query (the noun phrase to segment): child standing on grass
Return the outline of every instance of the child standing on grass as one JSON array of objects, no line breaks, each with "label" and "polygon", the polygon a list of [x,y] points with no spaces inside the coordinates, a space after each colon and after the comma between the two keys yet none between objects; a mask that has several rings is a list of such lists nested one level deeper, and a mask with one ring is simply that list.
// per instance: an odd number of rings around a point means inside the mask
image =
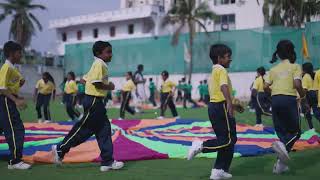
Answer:
[{"label": "child standing on grass", "polygon": [[273,173],[278,174],[283,173],[289,170],[287,163],[289,159],[289,153],[295,143],[300,137],[301,133],[300,124],[300,115],[297,103],[297,91],[302,100],[305,96],[301,81],[302,76],[301,67],[295,63],[296,59],[296,53],[294,49],[295,48],[292,42],[288,40],[281,40],[278,44],[273,56],[271,63],[276,62],[277,58],[280,58],[281,62],[273,67],[271,69],[268,78],[266,78],[266,83],[265,88],[267,89],[272,86],[271,94],[272,96],[272,117],[275,130],[280,141],[275,141],[272,145],[273,150],[277,153],[277,161],[274,166]]},{"label": "child standing on grass", "polygon": [[135,110],[129,106],[129,105],[131,98],[131,94],[135,89],[136,87],[132,79],[133,77],[133,75],[131,71],[126,73],[126,83],[123,85],[122,90],[122,101],[120,109],[120,116],[119,120],[121,120],[125,118],[125,111],[127,111],[131,114],[133,115],[135,114]]},{"label": "child standing on grass", "polygon": [[77,81],[77,89],[78,87],[77,95],[76,100],[77,98],[78,106],[80,107],[84,106],[81,104],[83,104],[83,100],[85,93],[85,88],[84,84],[79,81]]},{"label": "child standing on grass", "polygon": [[152,104],[154,108],[155,107],[157,106],[155,99],[155,95],[156,87],[154,83],[152,78],[149,78],[149,91],[150,93],[149,100]]},{"label": "child standing on grass", "polygon": [[67,82],[66,82],[64,91],[65,93],[65,99],[66,111],[72,122],[73,121],[78,120],[78,119],[80,116],[80,112],[79,112],[75,109],[76,103],[76,97],[78,90],[77,85],[75,81],[75,76],[74,72],[69,72],[67,75]]},{"label": "child standing on grass", "polygon": [[183,89],[182,80],[179,80],[178,82],[177,89],[177,93],[176,102],[180,102],[183,101],[183,93],[182,95]]},{"label": "child standing on grass", "polygon": [[200,98],[199,98],[198,102],[202,102],[204,100],[203,93],[203,81],[200,81],[200,83],[197,88],[199,93]]},{"label": "child standing on grass", "polygon": [[158,119],[164,119],[164,115],[167,107],[168,105],[170,109],[173,117],[176,118],[180,118],[178,115],[173,99],[174,93],[175,93],[176,85],[175,83],[168,79],[169,78],[169,74],[168,71],[163,71],[161,74],[163,82],[161,86],[160,95],[160,100],[161,104],[160,109],[160,117],[159,115]]},{"label": "child standing on grass", "polygon": [[210,100],[209,90],[208,87],[207,80],[204,80],[203,83],[203,93],[205,105],[206,103],[208,106],[208,104]]},{"label": "child standing on grass", "polygon": [[264,91],[264,82],[265,68],[263,67],[259,67],[257,70],[257,77],[254,82],[252,87],[252,91],[253,101],[255,109],[256,117],[256,127],[263,127],[262,121],[261,116],[262,118],[262,114],[269,116],[271,116],[269,101],[269,97],[268,93]]},{"label": "child standing on grass", "polygon": [[13,65],[20,62],[22,55],[22,48],[19,44],[12,41],[9,41],[4,44],[3,50],[6,61],[2,66],[0,70],[0,117],[0,129],[2,129],[4,133],[5,139],[9,146],[10,154],[8,164],[8,169],[17,169],[24,170],[28,169],[32,166],[23,162],[22,159],[23,148],[25,131],[24,126],[19,114],[18,108],[22,109],[26,108],[26,104],[24,98],[18,96],[20,88],[24,85],[25,81],[18,69]]},{"label": "child standing on grass", "polygon": [[63,141],[56,145],[52,145],[53,161],[56,164],[62,164],[62,161],[66,153],[73,147],[75,147],[84,142],[93,135],[95,135],[101,152],[100,156],[102,160],[100,168],[100,171],[105,172],[111,170],[121,169],[124,165],[124,163],[115,161],[113,157],[113,148],[111,128],[111,124],[106,114],[106,110],[103,101],[108,90],[114,90],[115,86],[108,80],[109,72],[107,63],[112,61],[112,47],[110,43],[102,41],[98,41],[94,43],[92,50],[95,59],[88,73],[87,73],[82,81],[85,82],[85,96],[83,101],[84,111],[84,115],[78,123],[77,121]]},{"label": "child standing on grass", "polygon": [[208,114],[213,128],[216,135],[216,139],[213,139],[202,142],[198,140],[194,141],[188,152],[187,159],[190,160],[198,154],[201,153],[206,153],[217,152],[217,158],[211,173],[210,179],[216,180],[221,179],[227,179],[232,178],[230,171],[230,167],[233,157],[235,144],[237,140],[236,129],[236,124],[234,116],[234,109],[231,96],[232,86],[226,68],[229,68],[231,61],[232,50],[224,44],[216,44],[211,46],[210,51],[210,57],[213,64],[211,76],[209,83],[210,102],[208,105]]},{"label": "child standing on grass", "polygon": [[184,94],[183,107],[186,108],[187,108],[187,101],[193,104],[193,107],[198,107],[197,103],[192,99],[192,88],[193,88],[191,84],[191,81],[188,81],[188,84],[185,84],[184,89]]},{"label": "child standing on grass", "polygon": [[50,123],[51,121],[51,116],[49,107],[51,98],[53,99],[51,100],[55,100],[56,93],[55,84],[54,80],[50,73],[46,72],[44,72],[41,79],[37,82],[34,93],[34,100],[36,103],[36,109],[38,117],[38,123],[42,123],[43,122],[41,109],[43,107],[45,121],[44,122],[46,123]]},{"label": "child standing on grass", "polygon": [[304,63],[302,67],[303,71],[302,86],[306,93],[306,98],[302,100],[301,104],[304,115],[308,123],[310,129],[314,130],[313,124],[312,121],[311,108],[313,111],[314,116],[315,114],[316,119],[320,120],[320,115],[319,108],[316,106],[318,105],[317,98],[317,94],[316,89],[314,86],[314,80],[315,74],[313,70],[313,66],[312,63],[307,62],[309,63]]}]

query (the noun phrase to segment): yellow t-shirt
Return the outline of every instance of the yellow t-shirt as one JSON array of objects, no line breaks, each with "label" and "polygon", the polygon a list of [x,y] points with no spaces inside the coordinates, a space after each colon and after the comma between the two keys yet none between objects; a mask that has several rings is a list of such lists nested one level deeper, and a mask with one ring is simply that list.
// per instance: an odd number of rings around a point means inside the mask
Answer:
[{"label": "yellow t-shirt", "polygon": [[105,97],[107,93],[107,91],[106,90],[98,89],[93,85],[93,83],[100,82],[106,84],[108,84],[108,68],[106,63],[102,60],[98,58],[95,58],[95,60],[91,67],[91,68],[87,74],[83,77],[86,82],[85,89],[85,94],[93,96],[101,97]]},{"label": "yellow t-shirt", "polygon": [[229,78],[227,70],[222,66],[217,64],[213,66],[211,76],[209,82],[209,86],[210,102],[220,102],[225,101],[225,98],[221,90],[221,86],[224,85],[228,85],[229,91],[231,97],[232,87],[232,86],[230,78]]},{"label": "yellow t-shirt", "polygon": [[275,95],[282,95],[297,96],[297,93],[295,88],[294,87],[294,80],[298,79],[301,80],[301,78],[302,74],[300,65],[296,64],[291,64],[288,60],[284,60],[272,68],[271,69],[268,77],[265,81],[270,85],[272,85],[272,96]]},{"label": "yellow t-shirt", "polygon": [[55,89],[55,85],[50,81],[49,80],[46,84],[43,79],[41,79],[39,80],[38,81],[35,88],[38,89],[38,92],[45,95],[51,94]]},{"label": "yellow t-shirt", "polygon": [[311,78],[310,74],[305,74],[302,79],[302,86],[303,88],[308,90],[309,91],[311,90],[315,90],[313,86],[314,84],[312,77]]},{"label": "yellow t-shirt", "polygon": [[255,79],[253,86],[253,89],[257,90],[259,92],[264,92],[264,83],[263,78],[264,77],[260,76],[259,77]]},{"label": "yellow t-shirt", "polygon": [[176,84],[173,82],[167,79],[165,82],[164,80],[161,86],[161,93],[168,93],[172,92],[172,90],[175,86],[176,88]]},{"label": "yellow t-shirt", "polygon": [[319,90],[320,88],[320,70],[316,71],[314,79],[313,87],[315,90]]},{"label": "yellow t-shirt", "polygon": [[131,79],[127,81],[126,82],[123,86],[122,89],[122,91],[129,92],[133,91],[136,87],[132,80]]},{"label": "yellow t-shirt", "polygon": [[66,82],[64,92],[67,94],[76,94],[78,90],[78,88],[76,82],[73,80],[68,81]]},{"label": "yellow t-shirt", "polygon": [[3,65],[0,70],[0,89],[6,89],[11,93],[16,95],[19,93],[20,89],[20,81],[24,79],[18,70],[18,69],[14,67],[14,66],[11,62],[7,60]]}]

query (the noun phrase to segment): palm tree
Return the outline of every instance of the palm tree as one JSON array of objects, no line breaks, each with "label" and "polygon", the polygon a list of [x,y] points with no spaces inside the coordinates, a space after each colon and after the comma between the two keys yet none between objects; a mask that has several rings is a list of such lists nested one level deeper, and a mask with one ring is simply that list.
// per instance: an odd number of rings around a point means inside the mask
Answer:
[{"label": "palm tree", "polygon": [[46,8],[45,6],[38,4],[32,4],[32,0],[4,0],[7,1],[4,3],[0,3],[0,8],[4,10],[3,11],[0,15],[0,22],[1,22],[9,16],[12,16],[11,27],[10,25],[9,35],[9,39],[13,39],[19,43],[24,47],[30,46],[31,38],[34,34],[35,36],[35,24],[40,31],[42,31],[42,26],[38,19],[36,18],[34,14],[29,11],[37,9],[45,10]]},{"label": "palm tree", "polygon": [[[282,25],[290,27],[301,27],[304,21],[305,22],[310,22],[312,16],[316,16],[320,14],[320,1],[316,0],[307,0],[309,1],[301,0],[264,0],[263,8],[263,12],[265,19],[266,24],[273,25]],[[259,5],[259,0],[257,0],[257,1]],[[271,16],[270,13],[270,8],[271,10]]]},{"label": "palm tree", "polygon": [[205,24],[203,22],[209,19],[213,20],[216,16],[214,12],[212,12],[206,2],[202,2],[197,5],[195,0],[177,0],[173,7],[168,11],[167,15],[163,18],[162,23],[162,28],[170,24],[173,25],[179,25],[173,34],[171,42],[172,45],[175,46],[178,44],[180,34],[182,33],[184,27],[186,26],[188,27],[189,43],[189,49],[190,59],[188,71],[188,79],[191,80],[192,73],[193,67],[193,60],[192,56],[193,52],[193,43],[196,31],[195,26],[198,25],[208,34]]}]

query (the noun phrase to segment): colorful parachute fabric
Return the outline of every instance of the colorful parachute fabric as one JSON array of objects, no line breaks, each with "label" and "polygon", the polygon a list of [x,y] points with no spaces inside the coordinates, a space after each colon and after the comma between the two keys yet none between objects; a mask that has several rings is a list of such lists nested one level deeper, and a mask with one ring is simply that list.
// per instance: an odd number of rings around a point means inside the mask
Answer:
[{"label": "colorful parachute fabric", "polygon": [[[188,148],[196,137],[201,140],[205,140],[215,138],[210,122],[198,120],[180,119],[150,120],[145,119],[143,120],[112,120],[114,155],[115,159],[124,161],[137,160],[159,159],[178,158],[185,158]],[[55,144],[63,140],[64,137],[72,127],[72,123],[62,122],[61,123],[45,124],[29,123],[25,123],[26,133],[24,147],[24,160],[35,163],[51,163],[52,156],[51,151],[51,145]],[[261,128],[240,124],[236,126],[238,139],[235,150],[235,157],[246,156],[255,156],[270,153],[272,153],[271,147],[271,143],[278,139],[271,127]],[[64,162],[69,163],[92,162],[97,162],[101,159],[99,156],[100,152],[94,136],[84,143],[72,149],[65,157]],[[294,146],[294,150],[301,150],[309,148],[320,147],[320,141],[319,134],[313,131],[307,131],[302,134],[300,139]],[[0,157],[3,159],[9,155],[8,146],[5,141],[4,136],[0,136]],[[200,154],[198,157],[216,157],[216,153]]]}]

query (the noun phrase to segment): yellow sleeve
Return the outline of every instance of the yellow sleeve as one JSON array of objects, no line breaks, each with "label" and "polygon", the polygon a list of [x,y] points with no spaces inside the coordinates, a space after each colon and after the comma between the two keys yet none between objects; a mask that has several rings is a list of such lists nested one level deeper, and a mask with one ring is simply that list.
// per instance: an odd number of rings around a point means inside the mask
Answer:
[{"label": "yellow sleeve", "polygon": [[258,77],[257,80],[256,78],[252,87],[253,89],[258,90],[259,86],[258,88]]},{"label": "yellow sleeve", "polygon": [[265,77],[265,82],[270,85],[272,85],[273,81],[272,71],[270,71]]},{"label": "yellow sleeve", "polygon": [[39,89],[41,84],[41,80],[38,80],[35,87],[37,89]]},{"label": "yellow sleeve", "polygon": [[93,69],[90,75],[85,77],[87,78],[85,79],[88,79],[91,83],[102,82],[103,82],[104,75],[103,74],[103,68],[101,64],[96,64]]},{"label": "yellow sleeve", "polygon": [[5,65],[7,64],[3,65],[0,71],[1,76],[0,77],[0,89],[6,89],[8,88],[9,74],[10,73],[9,66],[7,66]]},{"label": "yellow sleeve", "polygon": [[303,89],[308,89],[306,90],[310,89],[311,85],[312,86],[311,82],[312,83],[309,78],[307,73],[305,76],[304,74],[304,77],[302,79],[302,85]]},{"label": "yellow sleeve", "polygon": [[131,91],[133,91],[136,87],[134,83],[133,82],[132,80],[131,83]]},{"label": "yellow sleeve", "polygon": [[314,78],[314,88],[318,90],[320,89],[319,83],[320,79],[320,75],[319,71],[317,71]]},{"label": "yellow sleeve", "polygon": [[220,86],[224,85],[228,85],[228,78],[227,71],[224,69],[220,71],[219,84]]},{"label": "yellow sleeve", "polygon": [[298,65],[296,65],[293,72],[293,76],[294,80],[301,80],[302,78],[302,71],[300,66]]},{"label": "yellow sleeve", "polygon": [[176,84],[174,82],[170,81],[170,85],[172,88],[176,87]]}]

